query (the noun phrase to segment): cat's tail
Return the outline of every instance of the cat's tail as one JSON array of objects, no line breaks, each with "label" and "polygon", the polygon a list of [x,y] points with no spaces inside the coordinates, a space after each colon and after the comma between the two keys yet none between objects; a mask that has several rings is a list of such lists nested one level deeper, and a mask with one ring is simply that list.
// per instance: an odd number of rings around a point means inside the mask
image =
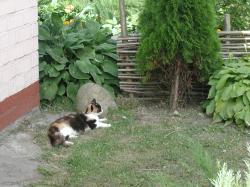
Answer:
[{"label": "cat's tail", "polygon": [[48,135],[51,145],[54,146],[59,145],[63,145],[65,141],[65,137],[61,134],[58,127],[52,125],[48,130]]}]

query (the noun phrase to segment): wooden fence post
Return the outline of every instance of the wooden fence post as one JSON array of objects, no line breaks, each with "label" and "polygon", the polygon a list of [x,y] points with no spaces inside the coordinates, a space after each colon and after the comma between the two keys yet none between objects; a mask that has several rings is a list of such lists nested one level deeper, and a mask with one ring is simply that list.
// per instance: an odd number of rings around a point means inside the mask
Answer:
[{"label": "wooden fence post", "polygon": [[227,31],[231,31],[231,23],[230,14],[225,14],[224,17],[224,30]]},{"label": "wooden fence post", "polygon": [[[126,20],[126,13],[125,0],[119,0],[120,17],[121,21],[120,24],[121,22],[121,36],[124,37],[128,37],[127,27]],[[125,56],[124,57],[125,60],[129,60],[129,58],[128,54]],[[130,98],[134,96],[134,94],[130,93],[129,96]],[[131,82],[132,82],[132,79],[129,79],[126,81]],[[129,42],[125,40],[124,40],[121,41],[127,43]],[[130,66],[127,66],[126,69],[130,69]]]},{"label": "wooden fence post", "polygon": [[127,32],[126,16],[125,0],[119,0],[120,17],[121,21],[121,31],[122,37],[126,37],[128,35]]},{"label": "wooden fence post", "polygon": [[[224,31],[231,31],[231,23],[230,14],[225,14],[224,17]],[[230,44],[230,41],[226,41],[226,44]],[[230,38],[230,35],[227,35],[226,38]]]}]

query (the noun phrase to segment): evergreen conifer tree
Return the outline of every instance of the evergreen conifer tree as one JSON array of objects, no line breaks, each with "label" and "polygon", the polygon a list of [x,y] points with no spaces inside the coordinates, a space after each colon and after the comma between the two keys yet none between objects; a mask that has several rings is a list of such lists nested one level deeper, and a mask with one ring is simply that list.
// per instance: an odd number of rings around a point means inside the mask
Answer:
[{"label": "evergreen conifer tree", "polygon": [[219,42],[216,29],[215,1],[211,0],[207,1],[203,0],[157,0],[159,1],[146,0],[143,11],[140,17],[139,28],[141,35],[141,44],[137,56],[137,60],[140,69],[143,74],[149,74],[153,70],[160,67],[168,67],[172,66],[173,73],[171,73],[171,88],[170,101],[172,110],[176,110],[178,102],[179,88],[179,82],[181,81],[180,74],[183,70],[183,67],[191,66],[195,68],[199,71],[200,78],[207,79],[216,67],[220,66],[219,53]]}]

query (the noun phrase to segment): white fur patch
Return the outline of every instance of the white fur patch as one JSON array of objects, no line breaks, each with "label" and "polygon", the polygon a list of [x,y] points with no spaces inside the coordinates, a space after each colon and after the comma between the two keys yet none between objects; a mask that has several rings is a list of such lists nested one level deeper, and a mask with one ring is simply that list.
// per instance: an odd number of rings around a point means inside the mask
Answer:
[{"label": "white fur patch", "polygon": [[60,132],[65,138],[67,136],[72,137],[76,137],[78,135],[78,131],[77,133],[73,128],[69,127],[65,127],[61,129]]}]

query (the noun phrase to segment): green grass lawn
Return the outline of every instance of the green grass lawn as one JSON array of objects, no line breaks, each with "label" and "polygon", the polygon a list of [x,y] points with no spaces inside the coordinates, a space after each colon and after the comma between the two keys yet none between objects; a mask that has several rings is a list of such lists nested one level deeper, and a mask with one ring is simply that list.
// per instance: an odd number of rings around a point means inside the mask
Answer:
[{"label": "green grass lawn", "polygon": [[109,121],[113,126],[108,129],[97,129],[86,133],[74,141],[75,145],[68,147],[51,148],[48,144],[45,130],[39,130],[34,135],[35,141],[43,147],[42,163],[38,170],[43,176],[42,180],[31,186],[60,186],[75,187],[88,186],[92,187],[107,186],[111,187],[124,186],[172,186],[176,187],[199,186],[211,186],[207,177],[216,175],[217,170],[216,161],[227,162],[231,168],[238,169],[244,167],[243,159],[248,155],[245,146],[249,136],[248,131],[230,126],[225,127],[221,124],[211,124],[210,119],[203,115],[199,108],[195,107],[180,110],[180,116],[173,116],[169,113],[164,104],[138,104],[130,103],[125,105],[121,103],[119,109],[110,113],[108,117]]}]

